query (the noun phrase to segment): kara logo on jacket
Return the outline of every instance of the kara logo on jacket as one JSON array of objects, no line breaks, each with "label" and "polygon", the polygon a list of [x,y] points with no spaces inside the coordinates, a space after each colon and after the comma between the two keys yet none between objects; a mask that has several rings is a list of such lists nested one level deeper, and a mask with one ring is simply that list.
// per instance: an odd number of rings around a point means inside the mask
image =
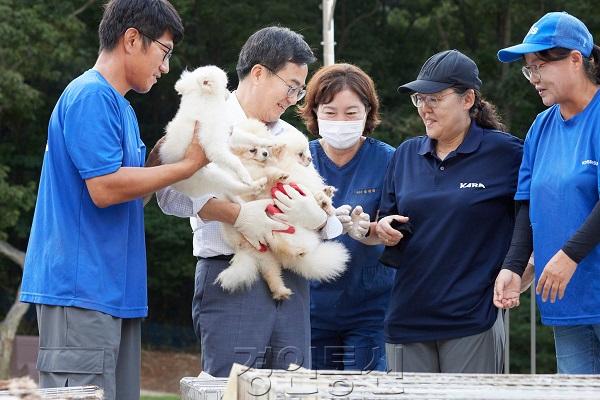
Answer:
[{"label": "kara logo on jacket", "polygon": [[478,183],[473,182],[469,183],[460,183],[459,186],[460,189],[475,188],[480,188],[484,189],[487,187],[482,183]]}]

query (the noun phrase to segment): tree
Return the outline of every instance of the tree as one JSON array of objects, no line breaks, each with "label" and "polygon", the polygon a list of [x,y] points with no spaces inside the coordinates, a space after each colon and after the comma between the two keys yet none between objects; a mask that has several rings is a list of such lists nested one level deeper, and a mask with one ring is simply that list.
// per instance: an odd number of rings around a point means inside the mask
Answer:
[{"label": "tree", "polygon": [[[19,302],[20,287],[15,300],[15,301],[6,315],[0,323],[0,379],[5,379],[9,378],[10,369],[10,362],[13,348],[13,344],[17,329],[23,316],[28,309],[29,304]],[[0,254],[10,259],[23,268],[25,253],[15,248],[3,240],[0,240]]]},{"label": "tree", "polygon": [[[7,235],[5,231],[15,225],[22,211],[27,211],[33,206],[34,192],[34,185],[25,186],[8,184],[6,180],[8,173],[8,168],[0,165],[0,214],[4,217],[0,222],[0,254],[14,262],[22,269],[24,262],[25,253],[14,247],[5,241]],[[19,298],[20,288],[17,292],[15,300],[10,309],[2,321],[0,321],[0,379],[4,379],[8,378],[14,338],[18,327],[21,320],[28,308],[28,304],[20,303]]]}]

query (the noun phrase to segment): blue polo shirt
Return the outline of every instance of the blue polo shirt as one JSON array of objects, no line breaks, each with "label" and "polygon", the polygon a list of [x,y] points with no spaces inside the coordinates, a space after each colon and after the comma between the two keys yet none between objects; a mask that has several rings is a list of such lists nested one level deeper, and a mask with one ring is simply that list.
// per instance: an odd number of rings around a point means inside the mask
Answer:
[{"label": "blue polo shirt", "polygon": [[[518,189],[515,198],[519,200],[530,199],[530,217],[533,231],[536,283],[547,263],[581,226],[599,200],[600,186],[600,175],[597,168],[600,158],[600,91],[598,91],[583,111],[568,120],[562,118],[559,105],[555,105],[538,115],[531,127],[525,141],[523,161],[520,171]],[[566,289],[564,298],[553,303],[543,302],[538,295],[538,303],[543,323],[549,325],[580,325],[600,323],[600,246],[596,246],[579,264]]]},{"label": "blue polo shirt", "polygon": [[145,159],[145,147],[140,138],[136,116],[129,102],[106,81],[98,71],[88,70],[69,84],[56,104],[49,122],[47,147],[45,151],[36,206],[25,261],[22,285],[21,301],[49,305],[72,306],[95,310],[117,317],[126,318],[143,317],[147,315],[146,264],[142,200],[138,199],[104,208],[95,207],[84,180],[116,172],[121,167],[142,167]]},{"label": "blue polo shirt", "polygon": [[[311,282],[311,326],[315,328],[345,330],[369,326],[375,326],[381,329],[388,302],[394,275],[394,270],[384,266],[378,261],[384,246],[370,246],[362,244],[346,235],[335,238],[345,245],[351,255],[351,259],[344,274],[333,282]],[[333,199],[335,208],[348,203],[353,208],[360,204],[373,221],[378,209],[384,177],[384,173],[393,154],[394,148],[385,143],[372,138],[366,138],[356,155],[345,165],[338,167],[327,155],[317,140],[310,142],[310,148],[314,165],[327,184],[335,186],[337,190]]]},{"label": "blue polo shirt", "polygon": [[497,310],[491,301],[494,281],[510,244],[514,222],[514,196],[522,153],[521,140],[505,133],[481,128],[473,122],[463,142],[441,162],[435,154],[435,142],[426,136],[409,139],[398,147],[387,171],[382,196],[380,215],[400,214],[409,217],[413,227],[413,234],[399,255],[399,262],[385,323],[385,338],[388,343],[408,343],[450,339],[482,333],[491,327],[496,320]]}]

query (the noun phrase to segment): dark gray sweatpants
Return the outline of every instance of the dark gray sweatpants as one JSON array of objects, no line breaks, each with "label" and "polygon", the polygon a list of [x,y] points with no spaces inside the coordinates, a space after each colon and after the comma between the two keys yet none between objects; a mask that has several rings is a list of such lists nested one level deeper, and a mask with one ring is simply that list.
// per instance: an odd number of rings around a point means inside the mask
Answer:
[{"label": "dark gray sweatpants", "polygon": [[71,307],[38,305],[36,307],[40,340],[40,346],[37,363],[40,376],[40,387],[45,388],[94,385],[104,388],[104,400],[140,400],[141,338],[141,319],[121,319],[97,311]]},{"label": "dark gray sweatpants", "polygon": [[503,373],[505,336],[504,325],[501,311],[499,311],[496,321],[492,327],[486,331],[479,334],[454,339],[404,344],[394,344],[386,343],[386,354],[389,370],[396,372],[448,373],[483,373],[498,374]]}]

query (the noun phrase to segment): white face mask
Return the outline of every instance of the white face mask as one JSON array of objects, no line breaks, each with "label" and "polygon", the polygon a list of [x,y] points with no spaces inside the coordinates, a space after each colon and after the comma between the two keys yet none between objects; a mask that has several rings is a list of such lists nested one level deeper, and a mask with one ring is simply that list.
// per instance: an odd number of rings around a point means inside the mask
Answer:
[{"label": "white face mask", "polygon": [[346,149],[352,147],[359,140],[363,133],[366,121],[366,117],[360,120],[350,121],[335,121],[318,119],[318,124],[319,134],[328,144],[337,149]]}]

